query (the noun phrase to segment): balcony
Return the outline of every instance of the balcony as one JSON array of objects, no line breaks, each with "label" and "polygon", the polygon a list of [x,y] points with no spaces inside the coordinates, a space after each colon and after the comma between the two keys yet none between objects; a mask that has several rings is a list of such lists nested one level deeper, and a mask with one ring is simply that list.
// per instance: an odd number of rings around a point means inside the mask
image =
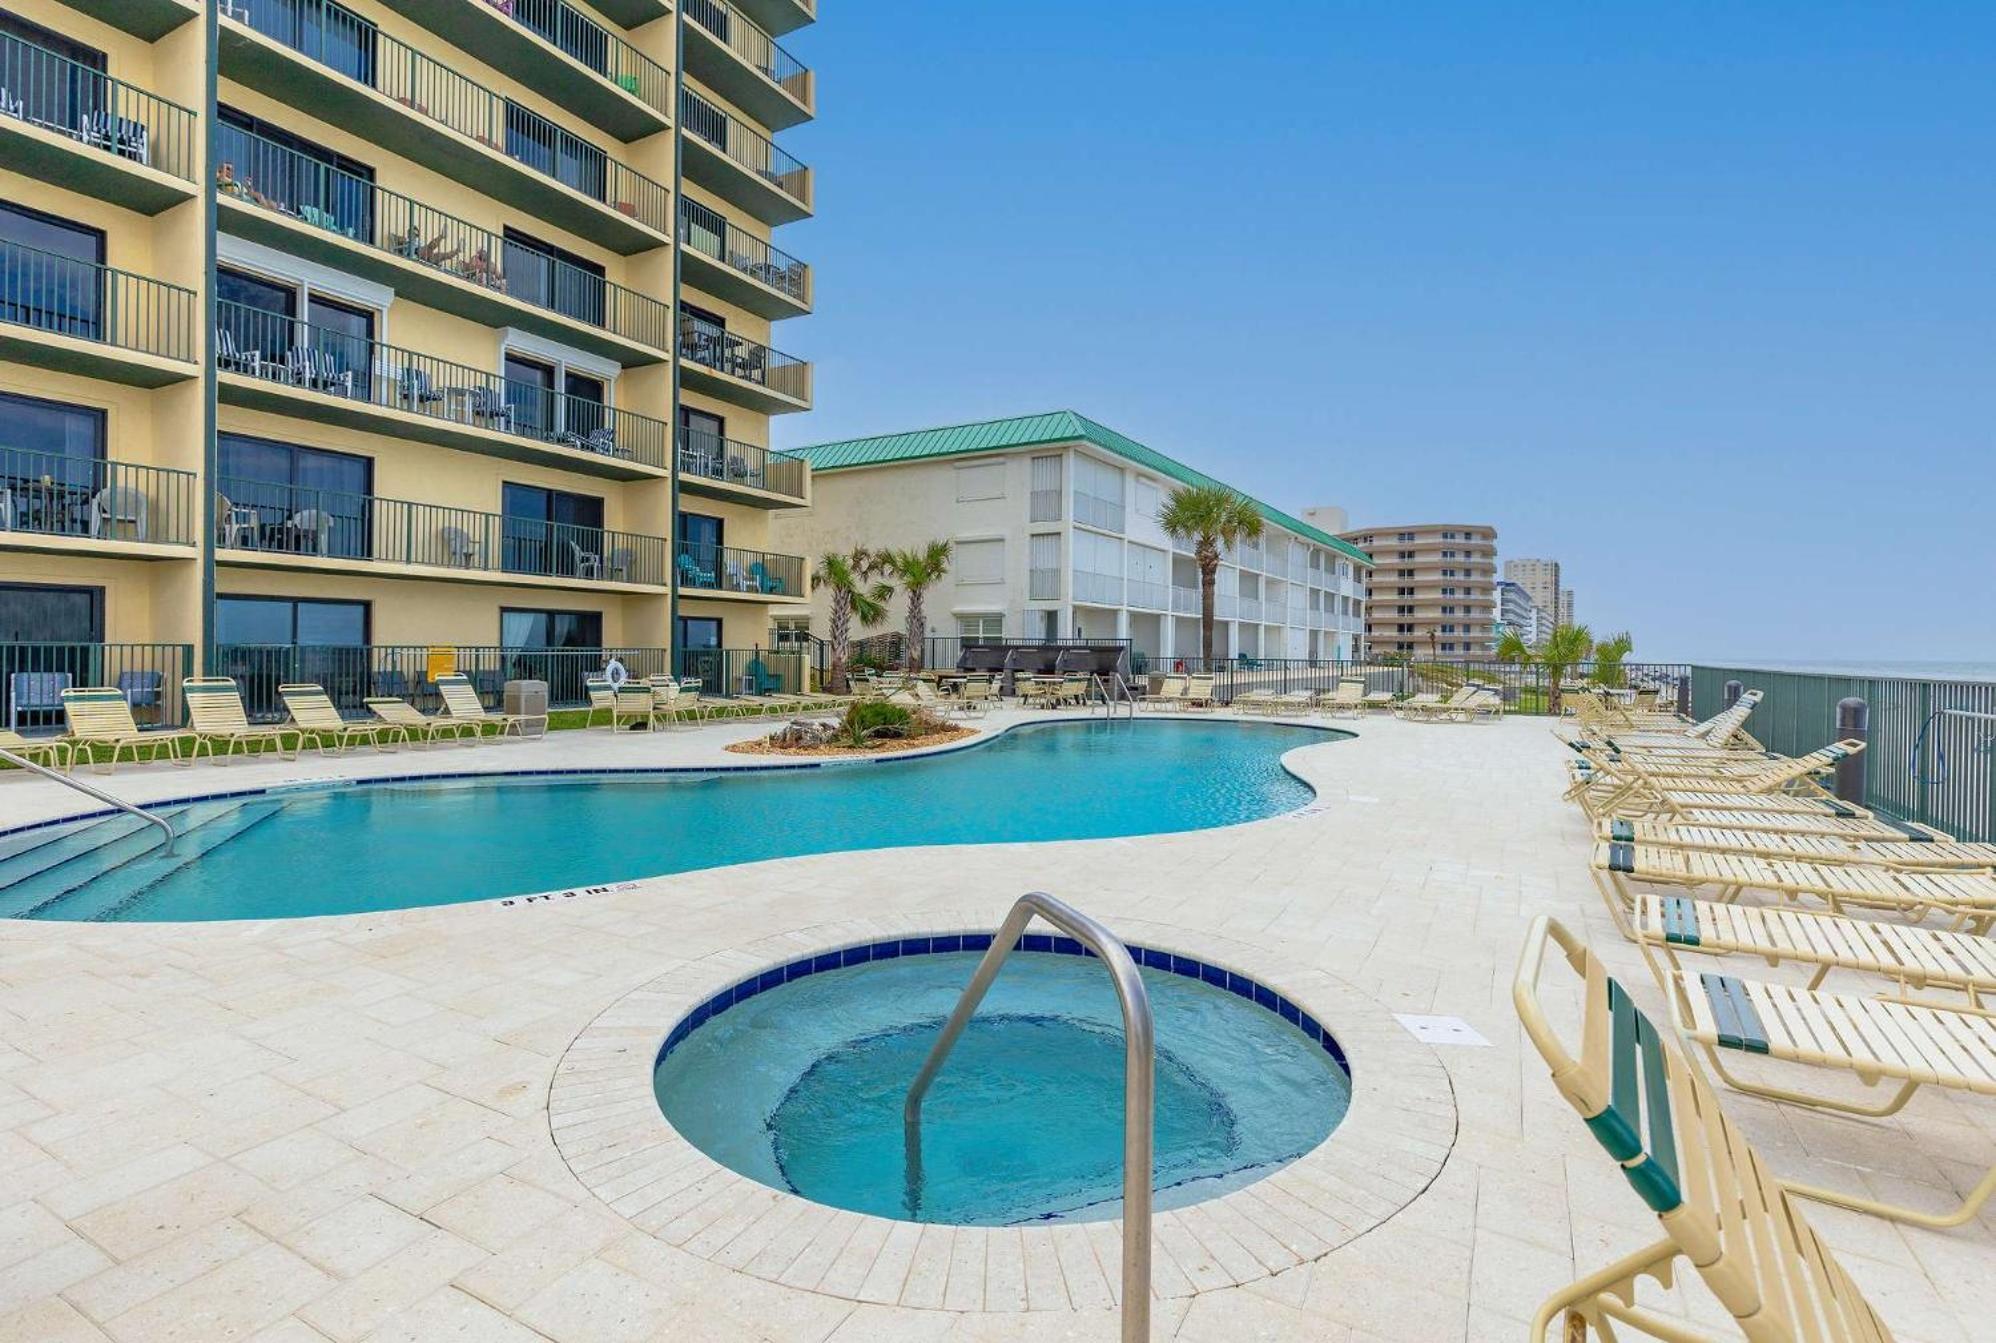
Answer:
[{"label": "balcony", "polygon": [[809,409],[812,392],[811,365],[697,319],[684,318],[681,324],[681,373],[685,384],[768,414],[776,414]]},{"label": "balcony", "polygon": [[682,89],[681,112],[684,176],[772,225],[804,220],[812,213],[813,188],[811,170],[770,141],[767,137],[689,89]]},{"label": "balcony", "polygon": [[1083,570],[1075,570],[1072,576],[1073,601],[1078,604],[1119,607],[1124,604],[1123,578],[1119,575],[1104,574]]},{"label": "balcony", "polygon": [[10,34],[0,34],[0,166],[152,216],[195,197],[196,113]]},{"label": "balcony", "polygon": [[0,642],[0,726],[22,733],[54,733],[66,725],[60,691],[77,687],[112,687],[122,691],[140,728],[177,727],[182,723],[181,681],[194,673],[194,651],[192,645],[154,643],[51,642]]},{"label": "balcony", "polygon": [[799,557],[680,541],[676,546],[675,563],[677,584],[684,591],[802,602],[807,596],[804,560]]},{"label": "balcony", "polygon": [[518,582],[571,587],[662,587],[666,584],[665,538],[512,517],[481,511],[225,476],[218,479],[217,544],[231,563],[254,567],[344,568],[355,563],[374,566],[391,575],[455,581]]},{"label": "balcony", "polygon": [[816,21],[817,13],[817,0],[735,0],[737,8],[769,33],[782,35]]},{"label": "balcony", "polygon": [[689,286],[728,301],[771,321],[807,313],[812,305],[812,278],[809,266],[744,231],[722,215],[682,201],[679,233],[684,279]]},{"label": "balcony", "polygon": [[193,290],[14,243],[0,241],[0,358],[150,388],[190,379],[198,374],[193,321],[198,299]]},{"label": "balcony", "polygon": [[1126,604],[1133,608],[1162,611],[1169,610],[1171,589],[1167,583],[1130,578],[1127,583]]},{"label": "balcony", "polygon": [[200,10],[194,0],[65,0],[69,8],[79,11],[148,42],[154,42],[185,23],[200,17]]},{"label": "balcony", "polygon": [[1171,608],[1175,614],[1197,616],[1202,613],[1202,597],[1200,589],[1180,586],[1173,586]]},{"label": "balcony", "polygon": [[58,553],[118,554],[134,558],[191,558],[197,529],[198,477],[190,472],[120,462],[0,447],[0,547]]},{"label": "balcony", "polygon": [[807,120],[815,114],[815,74],[776,42],[771,35],[728,0],[683,0],[686,15],[684,60],[688,72],[764,126],[779,131]]},{"label": "balcony", "polygon": [[679,439],[678,467],[682,492],[778,508],[807,504],[808,467],[803,459],[781,452],[720,437],[710,433],[681,428]]},{"label": "balcony", "polygon": [[512,0],[507,8],[479,0],[403,0],[395,7],[442,38],[622,141],[634,141],[670,127],[673,78],[668,70],[564,0]]},{"label": "balcony", "polygon": [[[1248,621],[1259,622],[1263,619],[1263,602],[1258,598],[1242,596],[1238,600],[1238,618]],[[1279,615],[1279,608],[1271,608],[1272,618]]]},{"label": "balcony", "polygon": [[218,195],[223,230],[390,285],[404,298],[490,326],[526,329],[632,366],[658,363],[669,357],[668,305],[235,126],[224,123],[216,126]]},{"label": "balcony", "polygon": [[626,255],[669,244],[672,228],[669,190],[520,104],[516,104],[323,0],[252,0],[221,25],[222,74],[420,163],[480,192]]},{"label": "balcony", "polygon": [[431,442],[442,446],[618,479],[652,478],[667,468],[668,433],[665,422],[517,380],[229,302],[216,303],[218,393],[224,401],[368,431]]}]

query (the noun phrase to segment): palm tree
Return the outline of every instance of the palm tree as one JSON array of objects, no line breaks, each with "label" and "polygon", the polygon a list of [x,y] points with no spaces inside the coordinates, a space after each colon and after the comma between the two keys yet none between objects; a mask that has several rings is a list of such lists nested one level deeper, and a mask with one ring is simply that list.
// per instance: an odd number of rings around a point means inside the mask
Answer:
[{"label": "palm tree", "polygon": [[906,629],[908,671],[917,673],[923,668],[926,629],[925,592],[947,573],[952,557],[952,543],[946,540],[932,540],[924,545],[910,549],[886,552],[879,557],[883,567],[895,576],[907,598]]},{"label": "palm tree", "polygon": [[1594,666],[1591,679],[1598,685],[1610,688],[1621,688],[1627,683],[1622,661],[1634,650],[1631,632],[1622,631],[1612,634],[1595,645],[1593,650]]},{"label": "palm tree", "polygon": [[1157,518],[1163,530],[1174,539],[1192,544],[1200,574],[1202,654],[1210,670],[1213,657],[1216,576],[1223,549],[1232,549],[1244,541],[1260,539],[1264,523],[1256,506],[1243,496],[1220,485],[1185,486],[1174,490]]},{"label": "palm tree", "polygon": [[1534,652],[1528,643],[1513,629],[1507,628],[1500,639],[1496,651],[1498,661],[1522,667],[1533,661]]},{"label": "palm tree", "polygon": [[1592,632],[1584,625],[1560,625],[1553,630],[1537,653],[1537,660],[1546,672],[1548,688],[1548,711],[1557,718],[1562,712],[1562,683],[1571,668],[1588,660],[1593,648]]},{"label": "palm tree", "polygon": [[828,690],[837,695],[847,690],[847,671],[853,622],[856,618],[864,629],[884,622],[894,590],[891,584],[877,578],[881,568],[880,556],[858,546],[847,553],[830,552],[820,558],[811,578],[814,585],[830,593]]}]

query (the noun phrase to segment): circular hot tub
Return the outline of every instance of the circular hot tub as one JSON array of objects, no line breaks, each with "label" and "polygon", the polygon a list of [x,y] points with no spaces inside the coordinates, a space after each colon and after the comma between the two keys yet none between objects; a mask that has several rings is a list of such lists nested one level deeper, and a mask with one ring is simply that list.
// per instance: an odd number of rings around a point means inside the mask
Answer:
[{"label": "circular hot tub", "polygon": [[[1102,965],[1065,937],[1030,934],[1006,964],[938,1076],[922,1110],[920,1178],[911,1181],[902,1109],[908,1088],[991,938],[987,935],[895,939],[807,958],[750,977],[705,1000],[673,1028],[656,1062],[653,1088],[667,1120],[713,1160],[764,1184],[839,1208],[904,1220],[982,1226],[1120,1216],[1123,1121],[1123,1042],[1119,1004]],[[1134,946],[1157,1027],[1154,1189],[1160,1209],[1192,1203],[1249,1184],[1316,1148],[1342,1120],[1352,1093],[1343,1054],[1331,1034],[1296,1004],[1251,979],[1193,958]]]}]

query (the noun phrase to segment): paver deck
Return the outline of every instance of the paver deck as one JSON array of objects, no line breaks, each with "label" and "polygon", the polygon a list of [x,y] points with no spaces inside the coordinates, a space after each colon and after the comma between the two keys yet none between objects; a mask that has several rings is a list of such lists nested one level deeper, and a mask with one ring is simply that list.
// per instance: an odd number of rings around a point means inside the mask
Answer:
[{"label": "paver deck", "polygon": [[[861,921],[899,928],[995,923],[1016,893],[1039,887],[1147,936],[1208,947],[1345,1007],[1360,1087],[1341,1139],[1378,1165],[1379,1186],[1339,1191],[1373,1211],[1349,1236],[1323,1237],[1278,1176],[1246,1217],[1230,1199],[1188,1210],[1161,1244],[1156,1336],[1192,1340],[1518,1340],[1538,1300],[1573,1277],[1655,1238],[1655,1223],[1551,1086],[1511,1015],[1509,979],[1529,919],[1545,911],[1580,926],[1649,1009],[1660,1006],[1646,970],[1614,931],[1588,877],[1589,827],[1559,800],[1563,753],[1539,719],[1463,728],[1366,719],[1354,740],[1304,748],[1290,762],[1320,793],[1305,812],[1244,826],[1140,839],[913,849],[815,856],[664,878],[578,899],[206,926],[0,922],[0,1340],[313,1343],[323,1340],[770,1340],[774,1343],[1114,1339],[1114,1226],[990,1235],[855,1219],[751,1186],[662,1227],[615,1210],[615,1180],[556,1137],[589,1117],[551,1102],[608,1025],[646,1035],[645,1004],[769,947],[828,945]],[[1947,1206],[1996,1158],[1996,1105],[1929,1090],[1893,1121],[1844,1120],[1726,1094],[1726,1103],[1782,1175]],[[1901,1339],[1937,1343],[1996,1338],[1996,1215],[1943,1235],[1817,1206],[1808,1211]],[[744,762],[719,748],[762,727],[723,725],[639,737],[567,732],[538,743],[214,768],[121,770],[110,786],[135,801],[336,774]],[[1432,1048],[1392,1035],[1391,1013],[1458,1015],[1492,1045]],[[78,809],[53,784],[0,777],[0,826]],[[1695,1283],[1651,1299],[1709,1319]],[[1365,1099],[1369,1050],[1396,1084]]]}]

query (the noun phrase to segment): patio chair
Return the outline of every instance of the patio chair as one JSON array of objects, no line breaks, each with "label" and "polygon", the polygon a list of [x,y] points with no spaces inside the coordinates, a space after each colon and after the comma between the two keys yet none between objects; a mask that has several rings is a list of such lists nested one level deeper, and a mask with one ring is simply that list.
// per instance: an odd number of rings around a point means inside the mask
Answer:
[{"label": "patio chair", "polygon": [[723,562],[727,580],[726,587],[728,591],[747,593],[761,593],[762,589],[759,580],[753,574],[745,572],[739,561],[730,559]]},{"label": "patio chair", "polygon": [[435,680],[443,705],[442,716],[447,719],[461,721],[473,729],[473,738],[485,740],[484,729],[489,726],[495,729],[489,740],[503,740],[509,733],[523,740],[528,722],[537,723],[541,729],[537,735],[545,735],[547,720],[545,716],[518,715],[486,710],[477,689],[470,678],[460,672],[439,675]]},{"label": "patio chair", "polygon": [[1330,695],[1319,700],[1318,706],[1330,716],[1356,718],[1361,716],[1364,704],[1365,684],[1361,678],[1341,678]]},{"label": "patio chair", "polygon": [[[1526,1033],[1550,1068],[1553,1083],[1657,1218],[1664,1236],[1559,1290],[1540,1305],[1531,1328],[1536,1343],[1560,1320],[1568,1343],[1615,1337],[1618,1324],[1664,1339],[1694,1340],[1708,1335],[1638,1303],[1637,1284],[1646,1276],[1667,1284],[1680,1259],[1695,1270],[1750,1343],[1888,1343],[1892,1335],[1745,1136],[1726,1117],[1711,1086],[1579,940],[1562,925],[1541,915],[1529,932],[1513,985],[1513,1003]],[[1580,1058],[1575,1059],[1554,1032],[1539,1000],[1538,981],[1550,940],[1584,984]]]},{"label": "patio chair", "polygon": [[1212,709],[1215,704],[1215,677],[1210,674],[1194,674],[1188,677],[1187,687],[1180,707],[1186,709]]},{"label": "patio chair", "polygon": [[[192,765],[192,753],[183,759],[179,752],[180,743],[193,741],[192,734],[182,730],[143,732],[134,721],[130,705],[123,692],[113,686],[62,689],[61,702],[66,721],[71,768],[81,758],[101,772],[112,772],[128,750],[133,764],[140,763],[140,751],[149,751],[148,759],[156,763],[163,748],[173,764]],[[100,747],[109,747],[109,761],[96,758]]]},{"label": "patio chair", "polygon": [[784,580],[769,573],[765,564],[758,559],[749,565],[748,574],[755,591],[768,595],[783,595],[786,590]]},{"label": "patio chair", "polygon": [[253,377],[262,377],[264,360],[262,351],[241,351],[234,332],[225,325],[217,325],[216,330],[217,361],[224,371],[240,372]]},{"label": "patio chair", "polygon": [[378,696],[365,699],[365,707],[381,722],[403,730],[406,740],[425,747],[439,740],[461,741],[468,736],[475,738],[483,735],[481,726],[454,717],[425,715],[404,699]]},{"label": "patio chair", "polygon": [[444,547],[448,564],[452,567],[476,568],[480,544],[464,528],[453,526],[446,526],[440,529],[439,537]]},{"label": "patio chair", "polygon": [[468,404],[469,412],[475,422],[482,422],[501,432],[511,433],[514,429],[514,408],[502,394],[482,385],[471,388]]},{"label": "patio chair", "polygon": [[1655,820],[1616,818],[1603,824],[1610,827],[1629,827],[1629,834],[1603,836],[1640,841],[1652,832],[1672,832],[1693,827],[1721,828],[1735,832],[1824,836],[1854,844],[1896,841],[1913,844],[1951,842],[1951,836],[1931,827],[1887,817],[1860,814],[1838,815],[1828,811],[1796,812],[1714,808],[1679,811],[1669,817]]},{"label": "patio chair", "polygon": [[424,407],[446,401],[448,393],[434,385],[428,373],[420,368],[405,366],[397,376],[397,394],[404,407],[412,410],[421,411]]},{"label": "patio chair", "polygon": [[677,556],[676,563],[679,572],[681,586],[708,589],[717,587],[716,579],[713,571],[700,565],[691,554],[683,551]]},{"label": "patio chair", "polygon": [[63,708],[62,692],[71,686],[72,678],[69,672],[15,672],[10,674],[8,727],[10,731],[18,731],[23,714],[56,714]]},{"label": "patio chair", "polygon": [[233,504],[227,496],[218,493],[216,497],[216,522],[218,546],[229,549],[254,548],[258,540],[258,517],[255,508]]},{"label": "patio chair", "polygon": [[990,677],[970,677],[964,681],[956,700],[959,710],[966,715],[983,716],[999,700]]},{"label": "patio chair", "polygon": [[315,349],[307,350],[308,385],[314,390],[349,398],[355,394],[355,376],[353,370],[342,365],[329,350]]},{"label": "patio chair", "polygon": [[601,578],[603,570],[602,558],[599,553],[583,549],[574,539],[564,538],[563,543],[569,552],[574,576],[584,578]]},{"label": "patio chair", "polygon": [[1396,701],[1394,692],[1385,690],[1369,691],[1362,698],[1362,709],[1384,712],[1392,709]]},{"label": "patio chair", "polygon": [[305,683],[279,684],[278,694],[287,711],[290,723],[299,733],[298,748],[300,752],[308,745],[316,747],[322,756],[330,750],[337,755],[357,742],[364,742],[380,750],[391,750],[393,742],[410,740],[407,729],[380,721],[348,721],[320,685]]},{"label": "patio chair", "polygon": [[585,729],[597,726],[596,719],[599,714],[605,717],[605,726],[614,732],[616,725],[616,700],[615,689],[606,678],[587,678],[584,683],[587,701],[584,724]]},{"label": "patio chair", "polygon": [[235,680],[228,677],[190,677],[182,680],[183,697],[187,705],[194,741],[192,757],[197,760],[205,746],[211,761],[228,764],[240,747],[245,755],[259,754],[274,748],[282,758],[295,758],[298,753],[297,743],[287,744],[285,732],[275,727],[250,724]]},{"label": "patio chair", "polygon": [[752,658],[744,670],[743,675],[745,687],[749,693],[766,696],[782,690],[782,678],[771,672],[761,658]]},{"label": "patio chair", "polygon": [[130,486],[111,486],[97,491],[89,501],[89,533],[93,538],[102,535],[114,540],[119,539],[119,527],[129,528],[131,540],[144,541],[148,535],[149,501],[144,493]]},{"label": "patio chair", "polygon": [[69,743],[62,737],[28,738],[10,729],[0,730],[0,749],[51,769],[68,769],[69,765],[65,758],[69,750]]},{"label": "patio chair", "polygon": [[330,552],[330,536],[336,521],[331,514],[321,509],[305,509],[292,514],[284,523],[284,530],[291,543],[286,547],[290,553],[323,556]]},{"label": "patio chair", "polygon": [[1825,797],[1830,794],[1814,782],[1815,777],[1833,771],[1842,760],[1865,749],[1864,740],[1846,739],[1800,757],[1727,760],[1647,760],[1636,756],[1612,758],[1597,764],[1582,759],[1566,794],[1593,817],[1617,811],[1644,812],[1675,809],[1669,795],[1704,784],[1729,792],[1756,794],[1786,793]]},{"label": "patio chair", "polygon": [[1788,831],[1735,828],[1713,824],[1684,825],[1646,820],[1619,820],[1598,826],[1599,836],[1612,842],[1636,843],[1702,852],[1739,854],[1766,859],[1877,866],[1910,871],[1996,871],[1996,843],[1957,842],[1941,840],[1909,841],[1905,834],[1880,825],[1881,833],[1858,836],[1797,834]]},{"label": "patio chair", "polygon": [[659,712],[654,690],[648,683],[632,681],[617,687],[614,692],[612,723],[614,729],[620,729],[627,724],[641,723],[646,731],[654,731],[661,720],[670,721],[670,717]]},{"label": "patio chair", "polygon": [[150,710],[153,721],[157,722],[164,707],[163,674],[157,670],[143,669],[120,672],[115,679],[115,685],[133,711],[136,720],[141,710]]},{"label": "patio chair", "polygon": [[613,581],[632,582],[636,563],[635,549],[627,547],[620,547],[609,550],[604,562],[604,574]]},{"label": "patio chair", "polygon": [[1161,678],[1158,691],[1140,696],[1139,707],[1160,709],[1167,708],[1182,708],[1190,677],[1178,674],[1167,674]]},{"label": "patio chair", "polygon": [[1423,721],[1429,716],[1430,711],[1442,707],[1445,702],[1439,694],[1432,692],[1419,692],[1406,699],[1395,704],[1392,710],[1394,717],[1409,721]]},{"label": "patio chair", "polygon": [[696,721],[711,716],[711,711],[700,699],[697,693],[687,693],[671,676],[656,675],[645,678],[652,694],[654,716],[670,723],[686,720]]}]

